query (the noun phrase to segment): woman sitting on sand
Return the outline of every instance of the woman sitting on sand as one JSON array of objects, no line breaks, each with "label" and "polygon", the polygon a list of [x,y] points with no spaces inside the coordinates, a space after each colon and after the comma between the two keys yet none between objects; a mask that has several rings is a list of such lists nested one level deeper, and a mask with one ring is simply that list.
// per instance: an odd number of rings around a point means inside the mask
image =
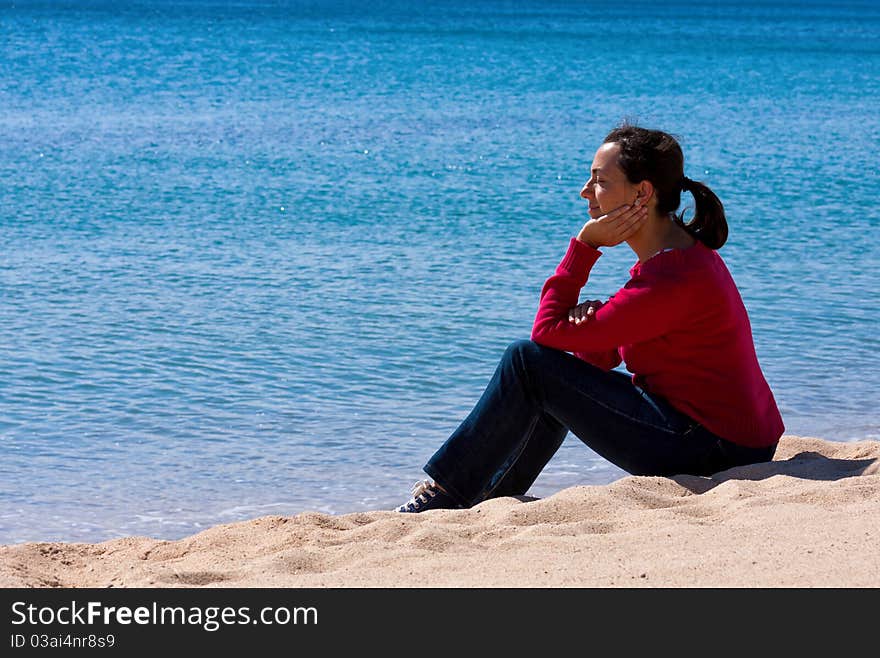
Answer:
[{"label": "woman sitting on sand", "polygon": [[[675,138],[663,132],[624,124],[610,133],[596,153],[581,196],[589,202],[589,219],[581,228],[555,272],[544,284],[531,338],[511,344],[475,408],[423,468],[432,479],[417,483],[411,499],[397,510],[403,512],[469,507],[492,497],[524,495],[570,431],[594,451],[631,474],[666,476],[678,474],[707,475],[736,466],[771,460],[784,427],[778,408],[757,360],[747,313],[731,275],[717,251],[726,241],[728,230],[722,203],[709,188],[684,176],[682,151]],[[606,301],[577,301],[602,248],[615,246],[625,241],[638,257],[626,285]],[[678,210],[683,189],[695,197],[694,218],[687,224]],[[613,370],[623,360],[632,376]]]}]

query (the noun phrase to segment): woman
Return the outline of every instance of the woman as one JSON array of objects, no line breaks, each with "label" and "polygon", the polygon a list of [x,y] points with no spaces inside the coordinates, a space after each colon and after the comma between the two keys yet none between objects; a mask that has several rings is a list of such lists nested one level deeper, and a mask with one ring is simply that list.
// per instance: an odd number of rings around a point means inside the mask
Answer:
[{"label": "woman", "polygon": [[[771,460],[784,426],[771,391],[761,371],[754,348],[748,316],[734,281],[717,251],[726,241],[728,230],[722,203],[709,188],[684,176],[682,149],[670,134],[626,124],[612,131],[595,154],[590,177],[580,193],[589,203],[589,219],[571,241],[563,260],[544,285],[530,340],[511,344],[476,407],[423,468],[432,479],[416,484],[412,499],[397,509],[402,512],[469,507],[489,498],[525,494],[570,431],[596,452],[631,474],[667,476],[678,474],[707,475],[739,465]],[[602,248],[615,246],[625,241],[638,257],[625,286],[606,301],[577,301]],[[687,224],[677,211],[683,190],[695,196],[694,218]],[[613,370],[623,360],[633,377]]]}]

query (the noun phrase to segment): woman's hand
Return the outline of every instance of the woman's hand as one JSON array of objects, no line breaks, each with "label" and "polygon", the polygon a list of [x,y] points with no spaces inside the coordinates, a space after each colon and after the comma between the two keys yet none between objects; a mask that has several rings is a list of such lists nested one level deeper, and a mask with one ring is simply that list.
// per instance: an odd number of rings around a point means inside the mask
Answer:
[{"label": "woman's hand", "polygon": [[576,306],[569,310],[568,321],[573,324],[578,325],[583,323],[594,317],[596,311],[604,304],[598,300],[588,300]]},{"label": "woman's hand", "polygon": [[581,229],[577,236],[578,240],[594,248],[616,246],[636,233],[643,226],[647,219],[647,207],[641,205],[637,199],[633,206],[626,205],[621,206],[598,218],[587,221]]}]

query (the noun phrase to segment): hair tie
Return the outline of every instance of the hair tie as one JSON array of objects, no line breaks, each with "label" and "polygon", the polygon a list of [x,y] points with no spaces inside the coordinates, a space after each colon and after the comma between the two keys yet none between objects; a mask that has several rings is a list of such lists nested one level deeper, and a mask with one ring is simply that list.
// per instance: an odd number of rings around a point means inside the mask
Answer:
[{"label": "hair tie", "polygon": [[680,184],[682,189],[687,190],[689,190],[692,186],[693,181],[689,178],[687,176],[683,176]]}]

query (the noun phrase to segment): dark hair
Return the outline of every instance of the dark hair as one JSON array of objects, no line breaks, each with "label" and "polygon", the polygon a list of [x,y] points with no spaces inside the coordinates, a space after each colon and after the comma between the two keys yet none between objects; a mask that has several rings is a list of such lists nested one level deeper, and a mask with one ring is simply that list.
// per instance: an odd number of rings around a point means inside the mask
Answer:
[{"label": "dark hair", "polygon": [[[652,130],[625,123],[610,132],[603,143],[617,143],[620,151],[618,163],[632,184],[647,180],[653,184],[657,200],[657,211],[662,214],[673,213],[676,222],[691,235],[710,248],[718,249],[725,243],[728,235],[728,227],[723,206],[719,198],[705,185],[684,176],[684,159],[681,147],[673,135],[657,130]],[[682,189],[691,192],[695,200],[694,217],[687,224],[684,220],[685,211],[675,214],[680,205]]]}]

